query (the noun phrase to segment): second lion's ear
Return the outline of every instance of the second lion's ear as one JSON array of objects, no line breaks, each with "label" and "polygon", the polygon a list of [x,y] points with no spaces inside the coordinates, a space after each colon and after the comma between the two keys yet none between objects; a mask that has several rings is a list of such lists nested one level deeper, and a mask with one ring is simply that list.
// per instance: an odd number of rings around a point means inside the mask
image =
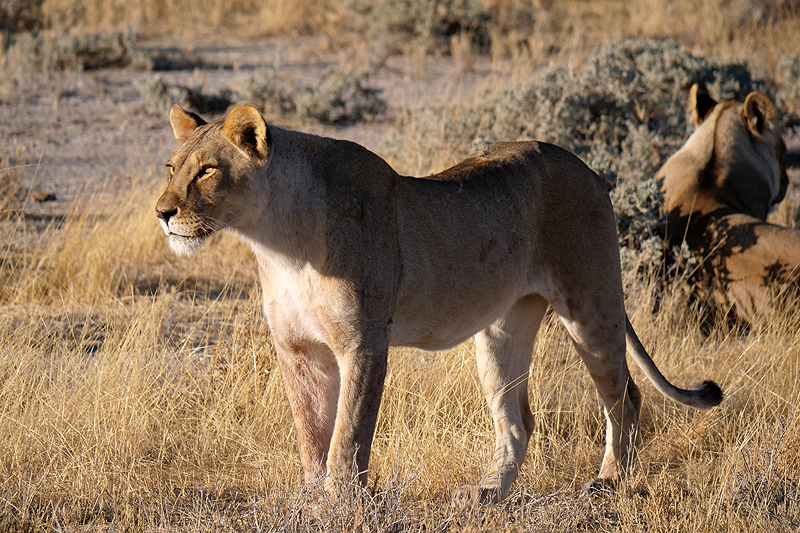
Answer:
[{"label": "second lion's ear", "polygon": [[709,94],[706,89],[695,83],[690,90],[689,105],[693,115],[694,121],[696,127],[700,125],[715,107],[717,103]]},{"label": "second lion's ear", "polygon": [[170,123],[173,129],[174,135],[178,143],[183,143],[197,127],[205,125],[206,121],[196,114],[186,111],[176,104],[171,108],[170,115]]},{"label": "second lion's ear", "polygon": [[746,97],[743,109],[743,118],[750,132],[755,136],[763,135],[767,129],[773,131],[778,128],[778,112],[772,101],[767,95],[757,92],[752,92]]},{"label": "second lion's ear", "polygon": [[225,119],[222,130],[223,136],[248,156],[260,160],[266,160],[269,153],[269,133],[266,122],[257,108],[251,105],[238,105],[233,108]]}]

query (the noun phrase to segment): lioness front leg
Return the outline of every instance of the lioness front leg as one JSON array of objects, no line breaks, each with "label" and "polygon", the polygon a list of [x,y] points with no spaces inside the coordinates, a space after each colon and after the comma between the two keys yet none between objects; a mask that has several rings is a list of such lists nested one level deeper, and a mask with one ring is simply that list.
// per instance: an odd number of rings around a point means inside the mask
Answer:
[{"label": "lioness front leg", "polygon": [[336,409],[340,386],[339,367],[333,352],[326,345],[313,341],[296,339],[273,329],[272,333],[286,393],[291,407],[301,463],[304,471],[304,479],[307,484],[319,483],[323,480],[336,416]]},{"label": "lioness front leg", "polygon": [[334,429],[327,464],[326,488],[334,494],[338,491],[338,483],[351,481],[355,474],[362,485],[366,485],[371,447],[377,421],[387,368],[388,354],[388,342],[386,329],[363,332],[357,344],[343,351],[339,358],[339,363],[341,370],[341,385]]}]

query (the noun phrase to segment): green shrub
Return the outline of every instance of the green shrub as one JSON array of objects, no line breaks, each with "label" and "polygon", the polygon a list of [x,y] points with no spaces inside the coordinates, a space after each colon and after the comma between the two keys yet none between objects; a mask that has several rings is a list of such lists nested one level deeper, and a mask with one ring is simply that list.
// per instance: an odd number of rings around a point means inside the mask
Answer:
[{"label": "green shrub", "polygon": [[782,56],[778,65],[778,71],[782,82],[777,94],[779,108],[781,107],[792,112],[795,116],[790,118],[789,126],[800,126],[800,122],[795,115],[800,113],[800,56]]},{"label": "green shrub", "polygon": [[490,37],[494,22],[492,13],[477,0],[422,0],[411,2],[404,0],[383,0],[369,3],[354,2],[347,4],[347,8],[352,15],[348,19],[349,29],[355,33],[369,36],[373,39],[381,39],[392,51],[399,52],[407,42],[414,41],[424,43],[429,53],[436,54],[446,54],[450,49],[450,39],[457,35],[466,35],[482,51],[488,51],[490,46]]},{"label": "green shrub", "polygon": [[0,30],[4,30],[13,32],[18,31],[38,31],[42,25],[42,0],[3,0],[0,4]]},{"label": "green shrub", "polygon": [[286,114],[295,112],[294,103],[288,88],[280,79],[277,72],[274,68],[268,67],[259,69],[250,75],[242,76],[234,80],[233,87],[239,101],[253,104],[267,114]]},{"label": "green shrub", "polygon": [[224,112],[232,103],[237,102],[254,104],[266,113],[293,114],[299,118],[329,124],[343,125],[372,120],[386,109],[386,104],[379,96],[380,90],[372,88],[368,85],[369,70],[365,68],[351,73],[332,71],[322,77],[318,83],[312,86],[296,85],[287,85],[279,79],[274,69],[260,69],[254,75],[238,77],[232,84],[232,88],[216,92],[205,92],[201,89],[166,83],[161,76],[154,76],[139,85],[139,91],[147,101],[152,111],[164,114],[175,102],[195,112],[216,114]]},{"label": "green shrub", "polygon": [[351,73],[332,71],[322,77],[315,86],[297,88],[290,93],[296,113],[299,117],[311,119],[330,124],[351,124],[357,122],[371,121],[385,109],[385,103],[379,96],[380,90],[369,87],[367,83],[369,76],[369,68],[363,68]]},{"label": "green shrub", "polygon": [[176,84],[166,83],[160,75],[156,75],[139,83],[137,87],[140,93],[145,99],[151,111],[157,114],[167,114],[174,104],[178,104],[187,109],[204,114],[218,114],[224,112],[233,102],[233,96],[231,90],[224,90],[214,93],[203,92],[202,88],[194,88]]}]

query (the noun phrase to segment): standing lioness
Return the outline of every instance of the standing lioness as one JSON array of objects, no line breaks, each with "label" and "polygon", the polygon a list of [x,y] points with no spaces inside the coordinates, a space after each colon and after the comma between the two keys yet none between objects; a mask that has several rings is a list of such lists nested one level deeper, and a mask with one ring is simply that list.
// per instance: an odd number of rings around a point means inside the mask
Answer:
[{"label": "standing lioness", "polygon": [[667,398],[703,410],[719,404],[722,391],[711,381],[694,390],[681,390],[668,383],[645,352],[626,317],[614,216],[603,182],[575,156],[552,145],[533,142],[504,143],[491,146],[450,169],[427,178],[402,177],[378,156],[353,143],[269,127],[256,108],[244,105],[211,124],[175,106],[169,118],[180,146],[169,161],[170,181],[155,209],[175,253],[190,255],[216,230],[229,230],[251,245],[258,263],[265,310],[292,410],[306,482],[323,480],[330,490],[357,471],[361,482],[366,483],[369,458],[386,372],[390,344],[436,350],[452,347],[475,334],[478,371],[495,424],[496,440],[492,462],[477,488],[463,490],[485,502],[504,499],[525,457],[534,422],[528,401],[527,380],[535,337],[548,303],[561,318],[598,389],[607,415],[606,449],[598,477],[605,482],[623,475],[642,400],[626,364],[626,345],[649,379]]}]

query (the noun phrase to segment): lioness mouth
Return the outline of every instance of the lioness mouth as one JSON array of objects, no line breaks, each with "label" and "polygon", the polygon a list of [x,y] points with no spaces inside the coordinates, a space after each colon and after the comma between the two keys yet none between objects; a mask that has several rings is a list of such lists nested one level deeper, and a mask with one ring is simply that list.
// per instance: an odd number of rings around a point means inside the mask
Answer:
[{"label": "lioness mouth", "polygon": [[195,242],[201,242],[205,240],[209,236],[208,234],[192,235],[186,235],[175,233],[170,233],[169,236],[170,238],[182,241]]}]

